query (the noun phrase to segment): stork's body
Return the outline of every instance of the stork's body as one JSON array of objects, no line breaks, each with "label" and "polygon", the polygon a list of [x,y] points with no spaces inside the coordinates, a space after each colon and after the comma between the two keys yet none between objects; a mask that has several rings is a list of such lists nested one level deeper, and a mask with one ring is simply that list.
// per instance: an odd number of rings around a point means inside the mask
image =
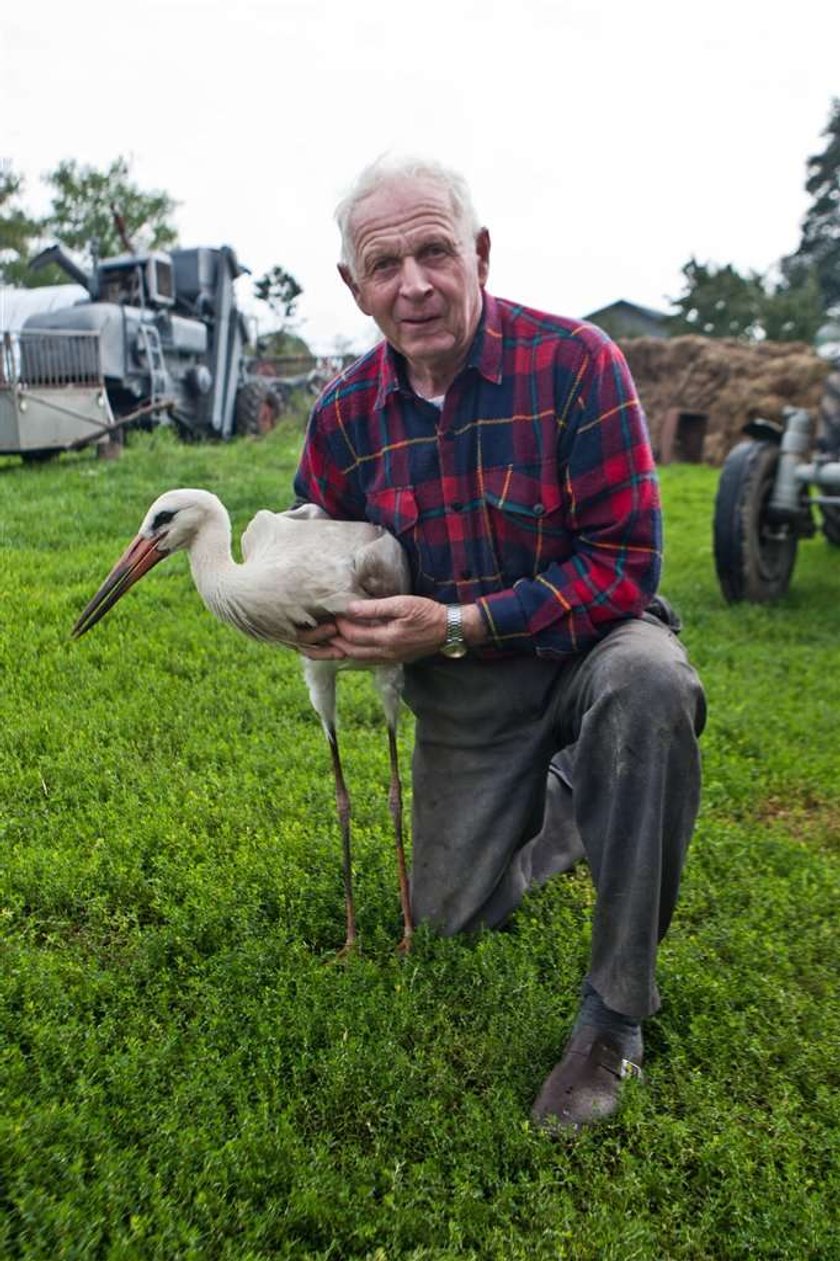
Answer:
[{"label": "stork's body", "polygon": [[[242,563],[236,563],[231,552],[230,516],[219,499],[208,491],[183,489],[166,492],[149,508],[138,534],[77,621],[73,632],[76,637],[90,629],[143,574],[173,551],[187,550],[194,584],[208,609],[218,618],[256,639],[297,648],[297,633],[344,612],[351,601],[403,594],[409,590],[407,563],[398,542],[384,530],[368,523],[333,521],[311,504],[285,513],[258,512],[241,537]],[[311,701],[319,716],[330,746],[342,840],[347,930],[345,950],[353,946],[356,930],[351,874],[350,803],[342,772],[336,728],[336,675],[340,669],[359,665],[349,661],[302,659]],[[394,824],[404,933],[402,948],[407,948],[412,931],[402,833],[402,809],[396,738],[403,672],[398,664],[371,667],[386,717],[391,768],[389,803]]]}]

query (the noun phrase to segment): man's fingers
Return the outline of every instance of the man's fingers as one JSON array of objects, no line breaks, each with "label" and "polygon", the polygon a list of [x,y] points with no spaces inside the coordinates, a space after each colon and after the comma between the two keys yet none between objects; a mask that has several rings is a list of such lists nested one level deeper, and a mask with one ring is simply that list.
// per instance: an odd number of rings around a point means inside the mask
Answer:
[{"label": "man's fingers", "polygon": [[403,598],[398,596],[381,599],[358,601],[354,601],[347,605],[346,616],[359,621],[388,621],[401,616],[404,609]]},{"label": "man's fingers", "polygon": [[352,646],[374,646],[381,647],[393,638],[392,623],[377,619],[370,622],[361,622],[349,617],[339,617],[337,621],[338,625],[338,639]]},{"label": "man's fingers", "polygon": [[298,648],[300,654],[312,660],[338,660],[346,658],[347,654],[332,641],[329,645],[323,646],[300,644]]},{"label": "man's fingers", "polygon": [[334,638],[337,633],[337,625],[333,622],[322,623],[310,629],[300,630],[297,635],[297,640],[300,644],[311,645],[325,644]]}]

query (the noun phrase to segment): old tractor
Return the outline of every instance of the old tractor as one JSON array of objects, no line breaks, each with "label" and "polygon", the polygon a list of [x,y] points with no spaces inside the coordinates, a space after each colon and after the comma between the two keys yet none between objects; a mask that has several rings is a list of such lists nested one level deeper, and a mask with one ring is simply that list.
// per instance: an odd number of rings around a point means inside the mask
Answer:
[{"label": "old tractor", "polygon": [[133,252],[100,261],[88,275],[57,244],[42,252],[31,264],[37,268],[55,261],[87,294],[73,305],[28,316],[17,333],[5,332],[0,363],[0,453],[17,453],[33,460],[93,442],[118,443],[126,427],[150,427],[163,421],[174,425],[183,438],[229,438],[236,434],[261,434],[272,428],[285,405],[283,383],[249,371],[246,322],[236,303],[234,282],[244,271],[230,247]]},{"label": "old tractor", "polygon": [[821,352],[834,365],[825,384],[816,430],[811,412],[788,407],[783,414],[783,424],[756,418],[743,428],[747,438],[732,449],[724,463],[716,495],[714,514],[714,552],[717,575],[726,601],[768,602],[781,598],[787,591],[794,568],[799,540],[816,535],[815,507],[819,512],[823,536],[830,544],[840,547],[840,328],[837,341],[826,340]]}]

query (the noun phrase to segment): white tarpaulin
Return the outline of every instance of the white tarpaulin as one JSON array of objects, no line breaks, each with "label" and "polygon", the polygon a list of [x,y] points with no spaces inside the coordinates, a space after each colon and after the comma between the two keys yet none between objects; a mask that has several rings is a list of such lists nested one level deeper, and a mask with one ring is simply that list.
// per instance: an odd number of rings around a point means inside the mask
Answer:
[{"label": "white tarpaulin", "polygon": [[0,286],[0,331],[20,332],[25,320],[32,315],[43,313],[71,306],[83,299],[89,299],[87,292],[82,286],[74,283],[63,284],[29,289],[7,286]]}]

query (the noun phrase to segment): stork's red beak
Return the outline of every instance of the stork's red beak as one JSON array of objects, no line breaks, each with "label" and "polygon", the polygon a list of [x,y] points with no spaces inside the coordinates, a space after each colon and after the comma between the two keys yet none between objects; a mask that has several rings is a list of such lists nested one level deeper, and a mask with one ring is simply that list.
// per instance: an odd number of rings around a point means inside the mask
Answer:
[{"label": "stork's red beak", "polygon": [[158,550],[155,540],[138,535],[129,546],[113,568],[104,582],[90,601],[73,627],[72,636],[76,639],[91,629],[142,576],[167,556],[168,552]]}]

